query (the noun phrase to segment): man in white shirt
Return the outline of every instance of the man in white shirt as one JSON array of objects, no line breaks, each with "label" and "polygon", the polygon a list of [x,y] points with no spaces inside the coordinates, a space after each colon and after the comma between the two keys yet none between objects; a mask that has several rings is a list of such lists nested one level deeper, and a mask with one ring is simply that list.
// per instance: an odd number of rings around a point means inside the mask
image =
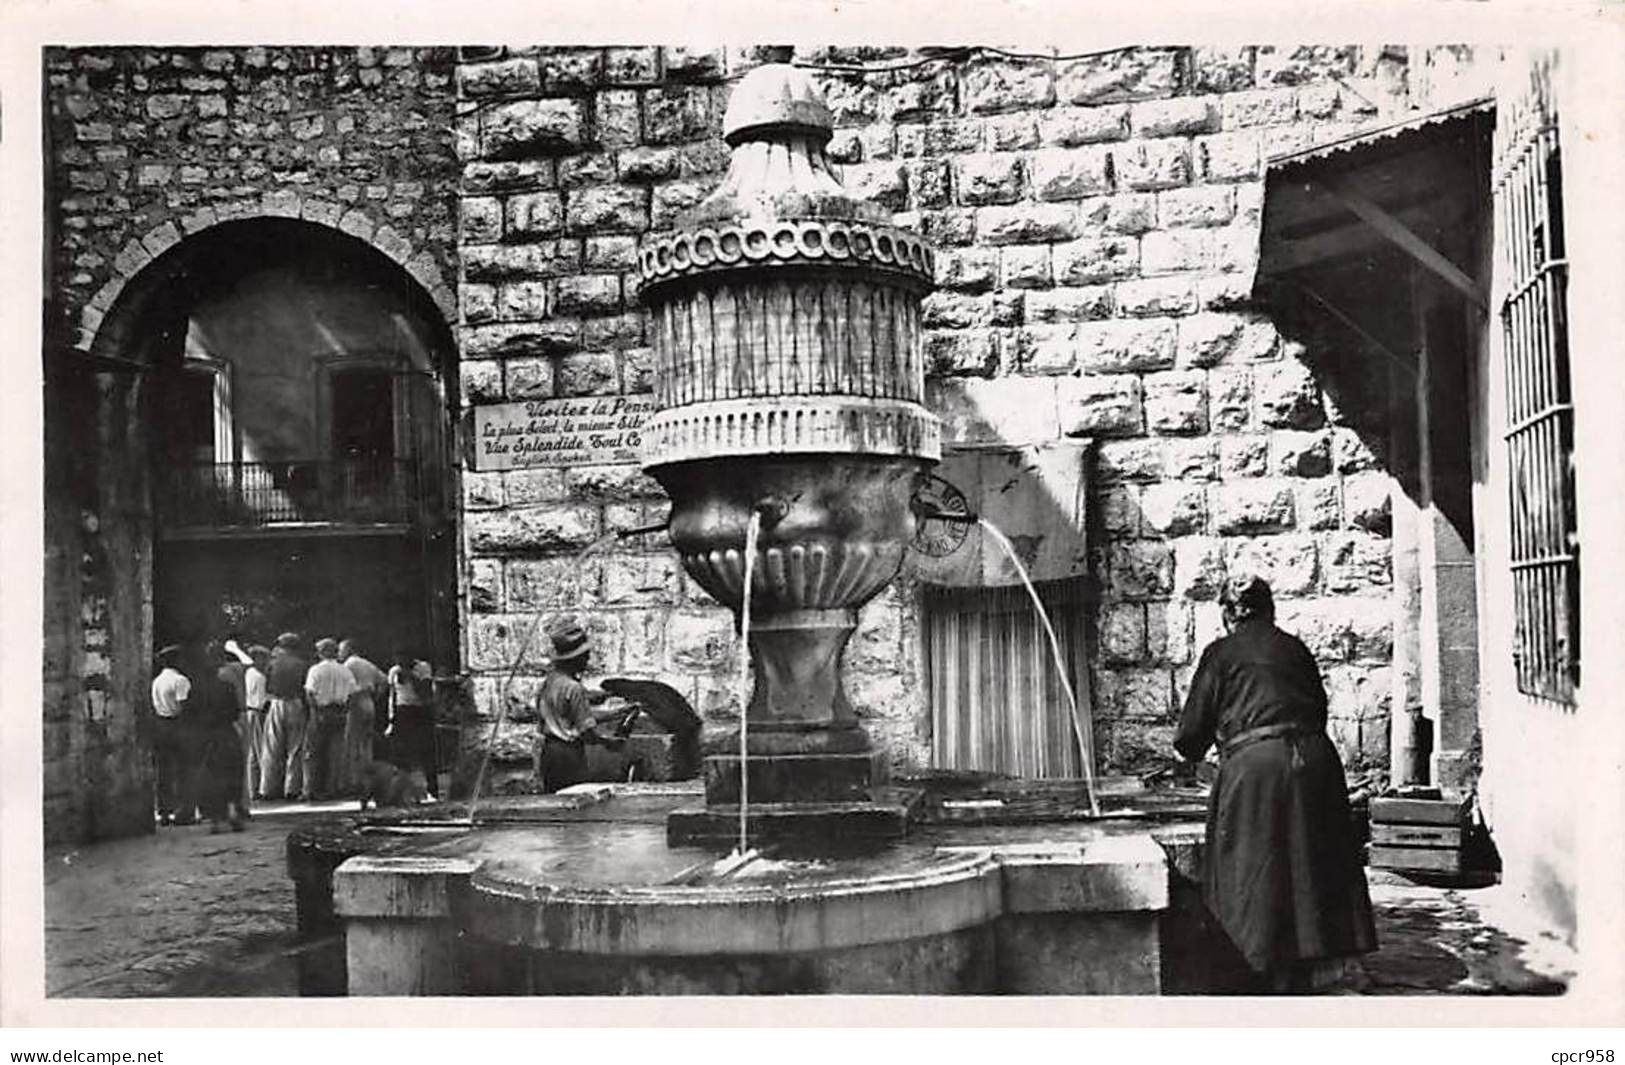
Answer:
[{"label": "man in white shirt", "polygon": [[151,701],[155,717],[153,749],[155,759],[158,818],[161,826],[194,824],[196,820],[195,798],[191,780],[196,768],[190,759],[183,715],[186,699],[190,696],[191,683],[179,668],[182,647],[168,644],[157,652],[160,670],[151,683]]},{"label": "man in white shirt", "polygon": [[315,644],[319,659],[307,672],[304,687],[312,713],[312,723],[308,742],[307,787],[312,793],[306,798],[329,799],[342,795],[343,783],[341,777],[349,703],[359,690],[355,676],[338,661],[339,645],[333,638],[323,638]]},{"label": "man in white shirt", "polygon": [[261,776],[266,727],[265,720],[269,705],[268,679],[270,650],[262,645],[254,645],[248,649],[250,664],[246,667],[244,676],[246,710],[244,736],[251,795],[252,800],[262,800]]},{"label": "man in white shirt", "polygon": [[375,717],[379,703],[387,691],[388,678],[374,663],[362,656],[354,640],[344,638],[339,645],[339,659],[357,682],[358,691],[351,701],[345,732],[342,779],[347,793],[359,790],[361,772],[373,758],[373,740],[375,733]]}]

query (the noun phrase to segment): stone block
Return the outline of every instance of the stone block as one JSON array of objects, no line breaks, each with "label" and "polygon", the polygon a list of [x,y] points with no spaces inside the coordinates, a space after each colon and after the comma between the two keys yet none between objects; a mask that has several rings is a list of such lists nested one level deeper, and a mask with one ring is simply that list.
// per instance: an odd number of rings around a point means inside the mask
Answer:
[{"label": "stone block", "polygon": [[1076,104],[1093,104],[1154,99],[1174,96],[1179,91],[1179,51],[1172,49],[1149,49],[1142,48],[1070,60],[1056,65],[1056,93],[1060,100]]},{"label": "stone block", "polygon": [[1245,367],[1214,369],[1208,372],[1209,417],[1213,431],[1232,432],[1242,431],[1251,427],[1252,415],[1253,372]]},{"label": "stone block", "polygon": [[[666,552],[652,555],[622,555],[604,556],[601,563],[603,574],[602,603],[611,606],[650,606],[674,604],[679,601],[681,592],[680,565],[674,557]],[[658,660],[653,664],[658,669]]]},{"label": "stone block", "polygon": [[930,375],[963,376],[990,376],[999,368],[1000,346],[996,334],[990,329],[975,330],[929,331],[924,336],[923,351],[926,373]]},{"label": "stone block", "polygon": [[907,160],[903,165],[901,182],[907,192],[909,206],[915,209],[941,208],[949,205],[952,199],[951,171],[947,161],[939,159]]},{"label": "stone block", "polygon": [[516,358],[508,361],[505,368],[507,380],[507,399],[520,400],[549,398],[554,395],[554,371],[553,360],[546,358]]},{"label": "stone block", "polygon": [[1351,527],[1386,535],[1391,529],[1392,478],[1378,470],[1347,475],[1343,480],[1343,501],[1345,522]]},{"label": "stone block", "polygon": [[554,609],[589,608],[598,606],[602,599],[603,561],[601,556],[580,560],[570,557],[543,559],[514,559],[506,563],[505,574],[507,608],[512,611],[530,611]]},{"label": "stone block", "polygon": [[[1143,722],[1150,721],[1168,722],[1173,711],[1173,703],[1170,673],[1166,668],[1126,668],[1102,673],[1100,699],[1106,717],[1117,719],[1114,724],[1127,720]],[[1120,764],[1113,760],[1111,764]]]},{"label": "stone block", "polygon": [[1055,77],[1050,64],[1043,63],[995,62],[973,65],[960,75],[960,103],[968,113],[990,114],[1050,106],[1055,100]]},{"label": "stone block", "polygon": [[1227,535],[1281,531],[1291,528],[1294,522],[1294,495],[1290,482],[1264,479],[1222,484],[1215,488],[1212,510],[1216,531]]},{"label": "stone block", "polygon": [[1200,482],[1166,481],[1161,483],[1147,486],[1140,494],[1140,504],[1142,529],[1147,536],[1176,537],[1203,532],[1206,518],[1206,486]]},{"label": "stone block", "polygon": [[1212,231],[1203,229],[1177,229],[1145,233],[1140,242],[1140,270],[1145,276],[1190,271],[1204,271],[1212,268],[1217,259],[1217,244]]},{"label": "stone block", "polygon": [[1077,363],[1084,371],[1092,373],[1145,372],[1169,368],[1173,363],[1175,324],[1169,319],[1126,319],[1110,321],[1082,323],[1076,327]]},{"label": "stone block", "polygon": [[1201,371],[1172,370],[1164,372],[1147,374],[1144,380],[1146,425],[1149,431],[1162,434],[1187,434],[1205,432],[1207,428],[1207,408],[1206,375]]},{"label": "stone block", "polygon": [[1348,532],[1328,535],[1323,542],[1322,552],[1324,559],[1326,591],[1340,593],[1360,591],[1388,585],[1391,581],[1391,544],[1388,538],[1362,532]]},{"label": "stone block", "polygon": [[1332,471],[1329,437],[1324,431],[1278,430],[1270,434],[1270,471],[1276,475],[1302,477],[1323,477]]},{"label": "stone block", "polygon": [[584,147],[586,118],[583,102],[574,99],[521,100],[494,106],[482,117],[480,143],[482,154],[491,159],[505,159],[544,154],[563,154]]},{"label": "stone block", "polygon": [[646,190],[637,186],[609,185],[572,191],[565,206],[566,226],[571,233],[596,235],[606,232],[643,232],[649,226],[649,196]]},{"label": "stone block", "polygon": [[1112,316],[1114,306],[1112,288],[1103,285],[1080,288],[1065,288],[1027,293],[1024,302],[1025,319],[1030,323],[1039,324],[1104,320]]},{"label": "stone block", "polygon": [[593,125],[596,140],[601,147],[612,149],[635,147],[642,142],[643,121],[638,92],[629,90],[598,92],[593,98]]},{"label": "stone block", "polygon": [[476,554],[497,555],[581,549],[592,541],[599,532],[598,507],[585,505],[550,505],[539,507],[469,515],[466,525],[470,551]]},{"label": "stone block", "polygon": [[1236,211],[1235,187],[1223,185],[1166,190],[1158,195],[1158,223],[1165,228],[1223,226],[1231,221]]},{"label": "stone block", "polygon": [[1012,206],[992,206],[978,208],[975,213],[976,234],[981,243],[988,245],[1025,244],[1070,240],[1078,235],[1079,229],[1076,209],[1056,204],[1024,204]]},{"label": "stone block", "polygon": [[492,243],[502,239],[503,229],[503,201],[491,196],[465,196],[459,202],[459,216],[462,228],[461,241],[468,243]]},{"label": "stone block", "polygon": [[1138,191],[1153,191],[1176,188],[1189,184],[1193,173],[1188,142],[1181,139],[1167,139],[1148,141],[1138,141],[1114,147],[1112,151],[1113,171],[1118,187]]},{"label": "stone block", "polygon": [[566,495],[572,499],[594,503],[617,502],[664,497],[664,493],[655,480],[644,473],[637,464],[625,463],[571,467],[564,471]]},{"label": "stone block", "polygon": [[660,79],[660,49],[652,47],[621,47],[605,49],[603,61],[604,78],[609,84],[622,85],[652,84]]},{"label": "stone block", "polygon": [[942,420],[944,443],[983,443],[994,442],[1029,443],[1056,439],[1061,433],[1057,412],[1055,377],[1011,377],[989,379],[975,378],[932,379],[927,382],[926,401],[929,408]]},{"label": "stone block", "polygon": [[1075,200],[1111,192],[1111,150],[1092,146],[1067,149],[1050,149],[1034,152],[1029,156],[1028,163],[1031,186],[1036,197],[1045,201]]},{"label": "stone block", "polygon": [[1161,480],[1164,468],[1164,452],[1160,442],[1154,439],[1143,438],[1127,440],[1106,440],[1096,447],[1096,469],[1103,482],[1124,481],[1143,482]]},{"label": "stone block", "polygon": [[1253,376],[1253,390],[1260,424],[1270,427],[1307,429],[1318,428],[1325,422],[1319,386],[1308,369],[1294,360],[1285,359],[1257,371]]},{"label": "stone block", "polygon": [[463,97],[474,98],[508,95],[518,95],[538,91],[540,87],[537,60],[527,57],[487,63],[463,63],[458,65],[457,76],[458,87]]},{"label": "stone block", "polygon": [[731,615],[721,610],[679,611],[672,614],[666,629],[666,650],[668,670],[680,674],[726,674],[731,668],[737,640]]},{"label": "stone block", "polygon": [[1199,93],[1230,92],[1250,88],[1253,84],[1253,70],[1256,48],[1248,47],[1200,47],[1192,49],[1190,63],[1192,90]]},{"label": "stone block", "polygon": [[902,211],[907,205],[907,168],[894,161],[843,167],[843,177],[849,195],[861,201],[879,204],[893,211]]},{"label": "stone block", "polygon": [[[1186,315],[1196,310],[1197,303],[1196,286],[1188,277],[1168,277],[1121,281],[1115,286],[1114,295],[1117,313],[1131,317],[1153,317]],[[1181,325],[1179,344],[1184,347],[1184,331]],[[1176,363],[1181,362],[1181,356],[1176,355]]]},{"label": "stone block", "polygon": [[1147,656],[1151,661],[1176,665],[1188,663],[1192,656],[1193,614],[1191,604],[1181,600],[1147,603],[1146,640]]},{"label": "stone block", "polygon": [[1001,249],[999,253],[1003,286],[1009,288],[1034,289],[1050,288],[1052,281],[1049,244],[1032,246],[1012,246]]},{"label": "stone block", "polygon": [[649,144],[675,144],[701,139],[714,133],[719,115],[713,109],[714,94],[708,86],[671,86],[651,89],[642,93],[644,141]]},{"label": "stone block", "polygon": [[1099,375],[1089,374],[1081,377],[1065,377],[1056,382],[1056,395],[1061,432],[1068,436],[1133,436],[1145,431],[1139,378],[1132,374]]},{"label": "stone block", "polygon": [[1256,361],[1269,358],[1274,352],[1279,338],[1273,325],[1266,320],[1242,315],[1219,313],[1201,313],[1180,322],[1179,361],[1181,366],[1208,367],[1237,362]]},{"label": "stone block", "polygon": [[1032,114],[1018,114],[991,118],[986,121],[984,134],[989,150],[1001,152],[1037,149],[1041,142],[1037,120]]},{"label": "stone block", "polygon": [[1196,137],[1194,147],[1198,172],[1203,180],[1213,182],[1255,180],[1262,172],[1262,136],[1255,130],[1241,130]]},{"label": "stone block", "polygon": [[1175,480],[1211,480],[1218,476],[1217,440],[1209,437],[1185,438],[1167,438],[1164,447],[1165,477]]},{"label": "stone block", "polygon": [[552,158],[495,162],[470,162],[463,167],[462,186],[465,193],[492,193],[553,187],[556,183],[557,163]]},{"label": "stone block", "polygon": [[1139,241],[1131,237],[1081,240],[1056,245],[1053,251],[1053,266],[1056,283],[1062,285],[1091,285],[1133,276],[1139,266]]},{"label": "stone block", "polygon": [[1173,552],[1168,544],[1151,540],[1136,540],[1113,545],[1110,549],[1110,572],[1108,596],[1124,600],[1155,598],[1165,598],[1173,592],[1174,562]]},{"label": "stone block", "polygon": [[1311,593],[1315,589],[1319,571],[1315,539],[1309,536],[1295,534],[1255,538],[1235,538],[1225,540],[1225,565],[1227,574],[1250,573],[1265,579],[1277,596],[1297,596]]},{"label": "stone block", "polygon": [[[937,254],[936,281],[941,288],[970,292],[977,292],[989,290],[998,281],[1000,250],[993,248],[967,248],[963,249],[944,249]],[[1048,253],[1046,248],[1045,259],[1047,265]]]},{"label": "stone block", "polygon": [[501,507],[505,504],[501,471],[478,472],[470,470],[464,473],[461,482],[464,507],[469,510],[493,510]]},{"label": "stone block", "polygon": [[461,396],[465,404],[497,402],[503,399],[502,366],[498,361],[470,361],[465,359],[459,362],[459,375]]},{"label": "stone block", "polygon": [[921,323],[928,329],[960,329],[981,328],[993,325],[1012,325],[1018,322],[1019,298],[1005,293],[975,295],[953,292],[937,292],[924,297],[921,306]]},{"label": "stone block", "polygon": [[613,395],[619,391],[617,358],[608,354],[576,354],[560,358],[555,365],[555,394],[562,397],[597,395]]},{"label": "stone block", "polygon": [[1378,469],[1380,462],[1375,452],[1357,430],[1342,426],[1332,429],[1332,449],[1335,466],[1339,473],[1347,474]]},{"label": "stone block", "polygon": [[1297,487],[1297,513],[1299,527],[1308,530],[1324,530],[1340,528],[1342,511],[1340,487],[1336,478],[1324,478],[1300,483]]},{"label": "stone block", "polygon": [[1156,228],[1156,194],[1146,192],[1128,192],[1084,201],[1082,207],[1087,219],[1104,234],[1127,236],[1139,236]]},{"label": "stone block", "polygon": [[1214,132],[1218,129],[1219,117],[1218,109],[1210,98],[1199,96],[1190,96],[1151,101],[1132,105],[1131,120],[1135,135],[1139,137],[1154,138]]},{"label": "stone block", "polygon": [[547,282],[516,282],[502,285],[498,288],[497,314],[502,319],[524,321],[544,318],[547,314]]},{"label": "stone block", "polygon": [[621,309],[621,277],[617,274],[585,274],[560,279],[555,283],[553,313],[561,315],[599,315],[617,312]]},{"label": "stone block", "polygon": [[1115,485],[1101,487],[1096,493],[1095,504],[1101,527],[1109,539],[1129,539],[1138,537],[1140,532],[1139,489],[1133,486]]},{"label": "stone block", "polygon": [[1346,78],[1353,74],[1358,50],[1357,46],[1337,45],[1294,45],[1284,46],[1264,45],[1257,48],[1255,64],[1255,79],[1259,85],[1282,86],[1301,85],[1326,78]]},{"label": "stone block", "polygon": [[1039,120],[1040,139],[1044,144],[1059,147],[1068,147],[1124,140],[1129,137],[1129,106],[1120,104],[1089,107],[1061,107],[1045,112]]},{"label": "stone block", "polygon": [[562,196],[555,192],[534,192],[517,194],[508,198],[505,204],[505,235],[511,241],[527,241],[560,235],[563,226],[564,210]]},{"label": "stone block", "polygon": [[1268,88],[1225,94],[1220,103],[1224,128],[1229,131],[1252,127],[1285,125],[1294,122],[1298,118],[1296,90],[1289,88]]},{"label": "stone block", "polygon": [[545,502],[556,502],[565,500],[563,467],[535,467],[509,470],[504,473],[505,497],[510,505],[520,505]]}]

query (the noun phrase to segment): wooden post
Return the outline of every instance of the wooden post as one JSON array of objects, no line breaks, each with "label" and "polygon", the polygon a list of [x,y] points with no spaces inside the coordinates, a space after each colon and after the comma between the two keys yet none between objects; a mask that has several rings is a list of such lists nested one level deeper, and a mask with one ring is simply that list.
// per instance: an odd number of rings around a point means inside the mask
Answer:
[{"label": "wooden post", "polygon": [[344,919],[349,996],[429,996],[457,994],[462,990],[456,953],[458,931],[452,918],[451,899],[454,883],[467,881],[480,863],[471,860],[422,857],[355,857],[344,862],[334,873],[334,909]]}]

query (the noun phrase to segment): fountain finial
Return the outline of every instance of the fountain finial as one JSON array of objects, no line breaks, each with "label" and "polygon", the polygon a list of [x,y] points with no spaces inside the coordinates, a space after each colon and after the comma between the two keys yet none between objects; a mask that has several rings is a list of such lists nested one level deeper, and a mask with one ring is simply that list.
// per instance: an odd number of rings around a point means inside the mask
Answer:
[{"label": "fountain finial", "polygon": [[789,132],[813,140],[821,146],[830,140],[833,130],[832,115],[814,81],[804,69],[778,62],[757,67],[743,77],[732,92],[723,120],[723,138],[732,148],[749,140],[771,139],[774,135]]}]

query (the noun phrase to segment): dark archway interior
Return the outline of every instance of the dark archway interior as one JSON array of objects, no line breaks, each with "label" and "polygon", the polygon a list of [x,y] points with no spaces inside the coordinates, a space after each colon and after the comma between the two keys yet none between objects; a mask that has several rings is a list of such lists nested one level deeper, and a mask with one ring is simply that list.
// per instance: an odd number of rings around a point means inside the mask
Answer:
[{"label": "dark archway interior", "polygon": [[231,631],[267,644],[281,631],[357,637],[378,660],[397,647],[409,648],[443,668],[456,667],[455,540],[451,507],[450,419],[457,405],[455,348],[449,328],[427,293],[401,267],[366,243],[334,230],[297,220],[264,218],[224,223],[170,248],[127,286],[96,340],[96,352],[146,366],[124,380],[125,401],[143,426],[137,448],[103,450],[103,468],[149,485],[153,643],[214,638]]}]

